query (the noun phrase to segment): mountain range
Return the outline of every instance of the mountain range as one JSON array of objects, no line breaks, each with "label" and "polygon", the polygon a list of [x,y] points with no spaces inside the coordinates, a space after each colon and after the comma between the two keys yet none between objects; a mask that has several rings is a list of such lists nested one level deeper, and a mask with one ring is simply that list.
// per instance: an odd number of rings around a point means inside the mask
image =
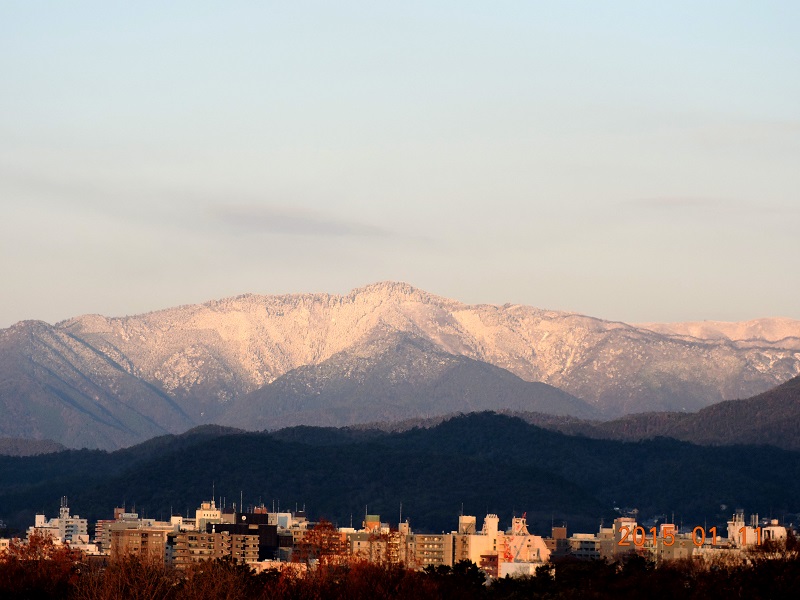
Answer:
[{"label": "mountain range", "polygon": [[9,417],[0,420],[0,436],[52,440],[71,447],[119,448],[159,435],[184,431],[196,424],[219,423],[255,429],[301,424],[336,425],[423,417],[485,409],[544,413],[602,420],[652,411],[692,412],[724,400],[753,397],[800,374],[800,320],[766,319],[744,323],[629,324],[520,305],[469,305],[443,298],[402,283],[384,282],[358,289],[348,294],[247,295],[126,317],[79,316],[54,325],[26,320],[0,332],[0,410]]}]

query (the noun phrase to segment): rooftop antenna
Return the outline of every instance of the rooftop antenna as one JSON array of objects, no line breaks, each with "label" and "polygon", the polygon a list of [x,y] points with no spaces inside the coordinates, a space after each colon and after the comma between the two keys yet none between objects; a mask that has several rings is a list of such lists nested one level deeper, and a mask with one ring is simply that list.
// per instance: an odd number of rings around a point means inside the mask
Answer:
[{"label": "rooftop antenna", "polygon": [[212,502],[214,501],[215,497],[215,482],[216,481],[212,480]]},{"label": "rooftop antenna", "polygon": [[243,490],[240,490],[240,506],[243,513]]},{"label": "rooftop antenna", "polygon": [[402,523],[402,502],[400,502],[399,517],[399,524]]}]

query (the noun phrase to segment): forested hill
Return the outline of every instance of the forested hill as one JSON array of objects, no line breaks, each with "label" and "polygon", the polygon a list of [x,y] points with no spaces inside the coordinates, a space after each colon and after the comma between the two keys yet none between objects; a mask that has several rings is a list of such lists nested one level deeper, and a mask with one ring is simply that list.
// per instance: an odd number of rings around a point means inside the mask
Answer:
[{"label": "forested hill", "polygon": [[766,444],[800,452],[800,375],[766,392],[747,399],[724,401],[705,408],[695,413],[661,412],[637,414],[606,422],[587,421],[579,419],[534,413],[515,413],[528,422],[572,435],[582,435],[598,438],[624,440],[637,440],[668,437],[703,445]]},{"label": "forested hill", "polygon": [[312,518],[327,517],[342,525],[359,522],[365,508],[391,522],[398,521],[400,502],[414,529],[440,531],[454,529],[459,511],[479,515],[495,511],[506,523],[513,513],[527,512],[529,523],[536,532],[547,533],[552,522],[567,521],[571,531],[594,531],[600,520],[615,516],[614,507],[638,508],[642,517],[673,513],[685,523],[723,522],[736,507],[780,518],[800,512],[800,453],[763,446],[702,447],[669,439],[629,442],[572,437],[533,426],[518,419],[485,412],[450,419],[435,427],[395,433],[302,427],[272,433],[242,433],[220,429],[194,431],[111,453],[84,450],[29,457],[0,457],[0,518],[19,528],[31,524],[35,510],[55,516],[60,496],[68,495],[71,510],[91,520],[111,517],[113,507],[123,503],[154,519],[193,510],[213,492],[229,505],[242,494],[246,505],[279,503],[283,510],[305,505]]}]

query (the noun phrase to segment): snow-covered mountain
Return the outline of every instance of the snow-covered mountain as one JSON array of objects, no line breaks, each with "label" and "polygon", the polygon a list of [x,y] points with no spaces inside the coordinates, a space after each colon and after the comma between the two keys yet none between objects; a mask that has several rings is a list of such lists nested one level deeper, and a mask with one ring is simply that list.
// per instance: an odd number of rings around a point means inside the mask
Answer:
[{"label": "snow-covered mountain", "polygon": [[[753,396],[800,374],[800,321],[767,319],[743,326],[735,324],[634,325],[519,305],[469,305],[425,292],[403,283],[383,282],[357,289],[346,295],[304,294],[273,296],[248,295],[162,310],[142,315],[113,318],[87,314],[52,326],[52,333],[86,349],[88,364],[76,362],[70,368],[91,377],[99,369],[126,375],[149,391],[138,412],[170,432],[182,429],[184,413],[192,423],[237,422],[235,411],[242,398],[261,389],[270,398],[287,379],[309,384],[323,373],[331,379],[358,367],[369,341],[381,332],[393,332],[427,344],[433,353],[469,359],[504,369],[528,382],[544,382],[579,398],[607,416],[658,410],[695,410],[722,400]],[[22,370],[16,362],[3,360],[0,401],[20,406],[30,402],[23,391],[12,398],[6,393],[22,375],[40,383],[43,371]],[[0,332],[0,350],[15,356],[43,356],[36,361],[47,364],[47,342],[34,339],[23,347],[8,332],[27,325],[21,324]],[[119,385],[107,377],[99,383],[111,399]],[[429,398],[427,414],[437,413],[436,398]],[[389,360],[385,349],[375,355],[375,360]],[[168,400],[176,410],[155,406]],[[58,394],[51,391],[52,402],[58,402]]]}]

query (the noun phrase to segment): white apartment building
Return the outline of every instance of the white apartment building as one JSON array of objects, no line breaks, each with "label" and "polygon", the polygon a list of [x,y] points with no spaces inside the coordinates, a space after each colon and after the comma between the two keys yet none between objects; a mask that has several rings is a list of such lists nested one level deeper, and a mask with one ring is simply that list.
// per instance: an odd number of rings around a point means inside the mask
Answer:
[{"label": "white apartment building", "polygon": [[46,535],[61,543],[83,543],[88,541],[88,524],[87,519],[83,519],[78,515],[71,516],[66,497],[62,497],[59,517],[47,520],[45,514],[35,514],[35,526],[29,527],[27,534],[29,538],[33,532]]}]

